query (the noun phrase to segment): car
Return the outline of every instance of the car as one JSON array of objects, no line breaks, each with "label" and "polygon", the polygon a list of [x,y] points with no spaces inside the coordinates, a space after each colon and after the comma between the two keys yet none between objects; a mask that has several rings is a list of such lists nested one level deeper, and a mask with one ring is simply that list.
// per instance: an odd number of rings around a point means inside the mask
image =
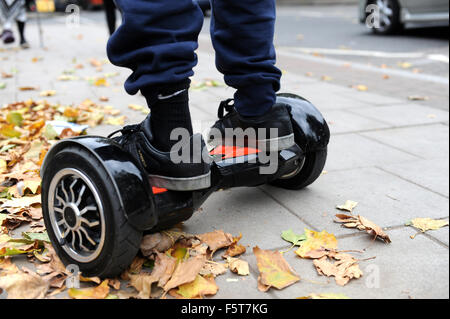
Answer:
[{"label": "car", "polygon": [[[400,30],[404,27],[448,25],[449,23],[449,0],[363,0],[359,0],[359,15],[361,23],[368,24],[368,19],[372,20],[375,13],[379,12],[379,25],[375,25],[371,27],[374,33],[379,34],[392,34]],[[374,8],[369,6],[374,4]]]}]

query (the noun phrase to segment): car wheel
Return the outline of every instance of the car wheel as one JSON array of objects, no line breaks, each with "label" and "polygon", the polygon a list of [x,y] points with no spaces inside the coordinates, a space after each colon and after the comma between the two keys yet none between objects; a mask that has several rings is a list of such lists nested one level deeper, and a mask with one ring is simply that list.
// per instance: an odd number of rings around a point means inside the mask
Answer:
[{"label": "car wheel", "polygon": [[375,34],[387,35],[388,34],[393,34],[401,29],[402,25],[400,19],[400,6],[397,0],[375,0],[371,3],[376,5],[379,9],[379,26],[372,29]]}]

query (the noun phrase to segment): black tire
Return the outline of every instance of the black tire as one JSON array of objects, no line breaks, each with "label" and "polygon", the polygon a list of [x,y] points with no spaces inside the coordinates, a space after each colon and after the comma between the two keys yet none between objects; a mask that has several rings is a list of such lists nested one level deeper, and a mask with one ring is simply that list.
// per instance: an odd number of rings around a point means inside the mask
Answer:
[{"label": "black tire", "polygon": [[[55,251],[66,266],[72,264],[77,265],[83,276],[91,277],[96,276],[103,278],[112,278],[118,276],[129,266],[139,250],[143,233],[137,230],[130,225],[125,217],[124,213],[117,200],[120,195],[116,193],[109,176],[97,158],[83,148],[75,146],[71,146],[61,150],[49,161],[42,184],[42,202],[44,221]],[[50,184],[57,173],[67,169],[75,169],[87,176],[95,188],[102,204],[105,228],[103,245],[97,257],[92,261],[85,263],[79,262],[70,256],[59,242],[52,226],[49,211],[49,196],[56,196],[49,193]]]},{"label": "black tire", "polygon": [[305,161],[302,168],[298,174],[291,178],[287,179],[280,179],[275,181],[271,183],[271,185],[282,188],[286,189],[295,190],[299,190],[305,188],[315,182],[321,175],[325,166],[327,158],[327,149],[318,150],[318,151],[306,154]]},{"label": "black tire", "polygon": [[[392,11],[392,15],[388,16],[381,13],[380,14],[382,17],[380,17],[380,28],[375,28],[377,27],[372,28],[373,33],[380,35],[389,35],[394,34],[401,30],[403,26],[400,20],[400,6],[398,0],[382,0],[388,8]],[[389,21],[389,25],[386,24],[383,18],[382,19],[383,15]],[[372,0],[368,4],[377,4],[377,1]]]}]

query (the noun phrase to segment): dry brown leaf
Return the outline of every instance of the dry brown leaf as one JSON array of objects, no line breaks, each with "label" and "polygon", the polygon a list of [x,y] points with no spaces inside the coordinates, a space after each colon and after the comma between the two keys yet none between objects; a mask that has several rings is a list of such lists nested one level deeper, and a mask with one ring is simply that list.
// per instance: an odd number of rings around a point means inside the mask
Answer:
[{"label": "dry brown leaf", "polygon": [[8,299],[43,299],[45,296],[49,288],[49,285],[46,281],[36,274],[32,274],[23,272],[16,273],[10,274],[0,277],[0,288],[6,290],[8,295]]},{"label": "dry brown leaf", "polygon": [[164,290],[167,292],[172,289],[180,286],[181,285],[189,283],[194,281],[206,262],[206,258],[203,256],[197,256],[189,259],[178,264],[171,278],[164,287]]},{"label": "dry brown leaf", "polygon": [[234,238],[233,241],[232,245],[230,246],[222,257],[225,259],[227,259],[227,257],[235,257],[244,254],[246,251],[246,247],[238,244],[239,242],[242,238],[242,234],[240,234],[240,236]]},{"label": "dry brown leaf", "polygon": [[216,230],[216,231],[204,234],[198,235],[196,235],[197,238],[203,242],[208,245],[213,254],[219,249],[228,247],[233,244],[234,240],[232,235],[221,230]]},{"label": "dry brown leaf", "polygon": [[[314,265],[319,274],[324,275],[328,277],[334,276],[337,284],[343,286],[344,286],[352,279],[356,278],[360,278],[363,274],[359,267],[357,263],[358,261],[348,254],[335,252],[336,251],[330,251],[327,256],[314,260]],[[329,257],[330,258],[337,260],[333,263],[329,261]]]},{"label": "dry brown leaf", "polygon": [[350,212],[350,213],[353,212],[354,209],[358,204],[359,203],[351,200],[347,200],[345,204],[344,205],[340,205],[336,207],[337,209]]},{"label": "dry brown leaf", "polygon": [[350,228],[356,228],[362,231],[367,231],[374,239],[378,238],[382,239],[385,243],[391,243],[389,236],[382,230],[383,229],[371,221],[364,217],[359,215],[357,216],[353,216],[341,214],[336,214],[337,219],[336,222],[343,223],[345,227]]},{"label": "dry brown leaf", "polygon": [[205,276],[212,276],[217,277],[226,273],[227,272],[227,268],[225,264],[218,263],[211,261],[206,261],[205,265],[203,267],[200,271],[200,275]]},{"label": "dry brown leaf", "polygon": [[250,273],[249,266],[248,262],[242,260],[237,258],[228,257],[227,259],[228,267],[232,272],[237,274],[241,276],[248,276]]}]

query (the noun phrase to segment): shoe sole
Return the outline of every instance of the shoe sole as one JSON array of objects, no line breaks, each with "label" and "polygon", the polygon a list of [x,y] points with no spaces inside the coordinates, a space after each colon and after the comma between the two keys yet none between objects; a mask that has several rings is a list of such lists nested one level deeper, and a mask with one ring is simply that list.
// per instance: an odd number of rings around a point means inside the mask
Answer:
[{"label": "shoe sole", "polygon": [[[260,150],[264,151],[275,152],[284,150],[290,148],[296,144],[294,132],[293,134],[277,138],[269,139],[257,140],[256,145]],[[238,146],[245,147],[249,145],[235,145],[235,141],[230,139],[231,140],[223,139],[216,139],[208,142],[209,146],[216,147],[223,145]],[[246,143],[251,144],[251,141]]]},{"label": "shoe sole", "polygon": [[184,178],[177,178],[164,176],[154,175],[149,175],[149,180],[151,185],[156,187],[163,188],[174,191],[192,191],[206,189],[211,187],[211,172],[207,173],[207,174],[194,177]]}]

